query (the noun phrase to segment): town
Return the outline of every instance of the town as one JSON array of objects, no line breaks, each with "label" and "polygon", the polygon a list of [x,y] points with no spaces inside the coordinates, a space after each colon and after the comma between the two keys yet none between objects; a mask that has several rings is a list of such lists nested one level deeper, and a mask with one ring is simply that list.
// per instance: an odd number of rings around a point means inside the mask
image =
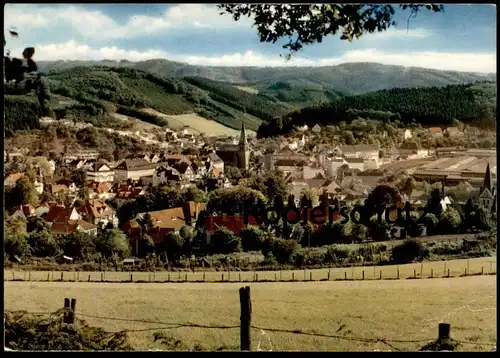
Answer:
[{"label": "town", "polygon": [[[244,234],[249,227],[265,229],[262,221],[252,216],[244,218],[244,203],[248,201],[299,208],[301,217],[310,218],[312,208],[319,205],[335,205],[340,208],[364,205],[376,188],[395,187],[394,214],[407,202],[422,212],[436,193],[439,210],[430,210],[439,217],[419,221],[417,233],[407,234],[408,228],[400,221],[385,220],[377,230],[364,221],[368,229],[360,229],[359,223],[351,223],[337,234],[325,232],[327,225],[313,224],[309,234],[302,229],[283,226],[276,235],[287,239],[293,237],[304,247],[311,246],[311,234],[336,237],[313,240],[313,244],[354,243],[378,241],[483,230],[490,228],[496,214],[496,149],[460,146],[425,148],[420,143],[444,139],[488,144],[489,132],[468,126],[441,128],[398,128],[392,135],[399,148],[383,148],[379,143],[346,145],[341,139],[342,131],[320,126],[298,128],[289,136],[270,139],[257,139],[248,135],[243,124],[239,137],[205,137],[191,133],[188,129],[165,132],[165,142],[154,151],[138,153],[112,161],[105,160],[98,148],[74,151],[64,148],[64,153],[29,153],[25,150],[4,153],[6,173],[5,179],[7,227],[18,219],[36,230],[26,234],[39,235],[37,230],[48,229],[48,235],[55,239],[80,233],[92,236],[105,235],[103,229],[119,233],[130,246],[130,251],[122,250],[125,259],[163,252],[165,259],[179,259],[187,254],[204,255],[220,251],[226,253],[241,250],[239,246],[208,249],[209,243],[217,233],[241,238],[244,248],[260,248],[245,242]],[[468,203],[476,210],[480,206],[487,215],[476,227],[464,225],[467,219],[437,228],[440,214],[444,221],[458,215],[457,208]],[[176,253],[171,255],[172,239],[189,234],[192,241],[201,232],[207,248],[203,250],[173,249]],[[23,251],[23,245],[14,245],[10,257],[36,256],[48,250],[35,243],[35,252]],[[71,253],[64,249],[58,255],[84,261],[84,251]],[[332,131],[327,144],[322,142],[321,135]],[[335,216],[336,223],[343,223],[342,216]],[[382,131],[380,138],[388,137],[387,131]]]}]

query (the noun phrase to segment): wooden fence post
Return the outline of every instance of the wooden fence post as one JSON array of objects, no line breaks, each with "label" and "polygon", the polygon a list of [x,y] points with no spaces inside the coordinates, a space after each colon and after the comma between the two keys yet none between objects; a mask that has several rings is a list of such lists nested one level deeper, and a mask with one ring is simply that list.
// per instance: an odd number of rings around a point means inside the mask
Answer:
[{"label": "wooden fence post", "polygon": [[15,274],[13,270],[12,273],[13,280],[15,280]]},{"label": "wooden fence post", "polygon": [[241,312],[240,321],[240,345],[241,351],[251,351],[251,336],[250,338],[251,330],[251,319],[252,309],[250,291],[250,286],[242,287],[239,291]]},{"label": "wooden fence post", "polygon": [[295,281],[294,272],[292,272],[292,281]]},{"label": "wooden fence post", "polygon": [[481,275],[484,275],[484,266],[483,264],[481,271]]},{"label": "wooden fence post", "polygon": [[397,266],[397,279],[400,279],[400,273],[399,266]]},{"label": "wooden fence post", "polygon": [[168,282],[170,282],[170,273],[168,273]]},{"label": "wooden fence post", "polygon": [[48,273],[47,276],[47,282],[51,281],[50,280],[50,273]]},{"label": "wooden fence post", "polygon": [[450,324],[446,323],[440,323],[438,327],[438,340],[450,339],[450,329],[451,328]]},{"label": "wooden fence post", "polygon": [[182,272],[178,271],[178,281],[182,280],[181,279],[181,273]]},{"label": "wooden fence post", "polygon": [[423,274],[423,262],[421,265],[420,275],[422,278]]},{"label": "wooden fence post", "polygon": [[275,273],[275,281],[277,281],[277,273]]},{"label": "wooden fence post", "polygon": [[69,314],[70,304],[70,300],[69,298],[65,298],[64,301],[64,305],[65,311],[63,315],[63,323],[70,323],[69,318],[70,318]]},{"label": "wooden fence post", "polygon": [[63,282],[63,278],[64,272],[61,272],[61,282]]},{"label": "wooden fence post", "polygon": [[185,281],[187,282],[188,281],[187,276],[187,272],[185,275]]},{"label": "wooden fence post", "polygon": [[414,278],[416,278],[416,270],[414,270]]},{"label": "wooden fence post", "polygon": [[53,282],[54,280],[54,271],[51,271],[51,276]]},{"label": "wooden fence post", "polygon": [[31,281],[31,270],[29,270],[28,277],[28,281]]},{"label": "wooden fence post", "polygon": [[88,278],[88,282],[91,282],[91,276],[89,273]]},{"label": "wooden fence post", "polygon": [[312,281],[312,270],[310,273],[310,281]]},{"label": "wooden fence post", "polygon": [[304,269],[304,282],[306,279],[306,269]]},{"label": "wooden fence post", "polygon": [[282,281],[282,270],[280,270],[280,281]]},{"label": "wooden fence post", "polygon": [[431,278],[433,278],[433,270],[431,267]]},{"label": "wooden fence post", "polygon": [[241,273],[239,273],[239,282],[241,282]]},{"label": "wooden fence post", "polygon": [[207,273],[203,272],[203,279],[204,283],[206,279],[206,274]]},{"label": "wooden fence post", "polygon": [[222,272],[221,277],[221,282],[224,282],[224,275]]},{"label": "wooden fence post", "polygon": [[448,279],[450,276],[450,269],[448,267]]},{"label": "wooden fence post", "polygon": [[446,275],[447,270],[446,263],[445,261],[444,264],[444,274],[442,275]]},{"label": "wooden fence post", "polygon": [[379,279],[382,280],[382,270],[380,270]]},{"label": "wooden fence post", "polygon": [[79,270],[77,273],[77,281],[79,281]]},{"label": "wooden fence post", "polygon": [[347,280],[347,270],[346,272],[345,270],[344,275],[345,280]]},{"label": "wooden fence post", "polygon": [[69,323],[74,324],[76,311],[76,299],[72,298],[71,301],[71,309],[70,314],[68,319]]},{"label": "wooden fence post", "polygon": [[259,281],[258,274],[256,274],[256,282],[258,282]]},{"label": "wooden fence post", "polygon": [[331,275],[330,274],[330,270],[329,270],[327,278],[328,281],[330,281],[330,277]]},{"label": "wooden fence post", "polygon": [[133,282],[133,273],[131,273],[130,276],[130,282]]},{"label": "wooden fence post", "polygon": [[362,274],[362,280],[366,279],[365,278],[365,272],[363,269]]},{"label": "wooden fence post", "polygon": [[465,268],[464,271],[464,276],[467,276],[467,268]]},{"label": "wooden fence post", "polygon": [[104,280],[104,275],[101,271],[101,282],[105,281]]}]

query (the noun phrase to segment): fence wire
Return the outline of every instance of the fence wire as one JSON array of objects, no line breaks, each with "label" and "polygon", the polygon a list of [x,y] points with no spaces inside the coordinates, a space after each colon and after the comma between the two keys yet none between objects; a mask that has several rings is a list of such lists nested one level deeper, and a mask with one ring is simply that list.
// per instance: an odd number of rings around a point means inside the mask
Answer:
[{"label": "fence wire", "polygon": [[[335,335],[323,333],[309,332],[297,329],[293,330],[255,326],[250,327],[261,332],[271,332],[291,334],[327,338],[367,343],[383,343],[397,351],[403,350],[394,346],[391,343],[416,343],[421,344],[434,342],[436,338],[418,339],[419,340],[411,339],[406,340],[402,339],[373,338],[350,336]],[[130,332],[128,333],[165,330],[181,328],[221,329],[235,329],[240,328],[240,325],[208,325],[189,323],[178,323],[124,318],[110,317],[76,313],[76,316],[86,317],[104,320],[129,322],[134,323],[156,324],[161,325],[160,327],[131,330],[127,329],[111,333]],[[450,338],[451,341],[456,343],[483,346],[492,346],[496,351],[496,343],[488,342],[481,342],[458,340]],[[5,312],[14,313],[30,314],[39,316],[46,315],[53,315],[55,312],[41,312],[15,311],[5,310]]]}]

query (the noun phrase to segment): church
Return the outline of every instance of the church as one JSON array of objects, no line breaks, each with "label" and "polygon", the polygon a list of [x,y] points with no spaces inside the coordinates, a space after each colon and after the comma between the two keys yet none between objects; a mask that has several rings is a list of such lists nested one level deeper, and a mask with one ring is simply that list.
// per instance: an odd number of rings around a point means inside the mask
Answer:
[{"label": "church", "polygon": [[239,142],[238,144],[222,144],[216,147],[216,153],[223,161],[225,166],[231,166],[247,170],[249,169],[249,164],[250,152],[246,136],[245,125],[242,123]]},{"label": "church", "polygon": [[484,208],[490,212],[496,212],[496,189],[492,182],[492,178],[489,164],[488,163],[486,170],[484,181],[479,192],[478,199],[479,204],[481,204]]}]

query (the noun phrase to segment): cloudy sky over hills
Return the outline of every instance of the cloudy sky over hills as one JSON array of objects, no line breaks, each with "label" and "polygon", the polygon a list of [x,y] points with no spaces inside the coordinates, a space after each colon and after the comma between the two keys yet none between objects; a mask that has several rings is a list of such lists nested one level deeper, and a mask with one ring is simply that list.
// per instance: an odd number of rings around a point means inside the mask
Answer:
[{"label": "cloudy sky over hills", "polygon": [[282,46],[286,39],[273,44],[261,43],[250,20],[234,22],[230,15],[220,15],[215,5],[191,4],[174,5],[154,4],[90,4],[80,5],[8,4],[5,8],[5,30],[13,29],[19,33],[19,38],[11,38],[6,30],[7,47],[14,56],[20,56],[24,47],[31,46],[36,48],[35,60],[93,60],[106,59],[135,61],[159,58],[199,65],[236,66],[302,66],[335,65],[347,62],[369,62],[450,70],[480,72],[496,72],[496,6],[487,4],[479,5],[445,5],[445,13],[432,13],[423,10],[410,22],[409,31],[406,26],[409,11],[396,11],[397,27],[384,33],[370,34],[352,42],[342,41],[337,37],[326,38],[323,43],[306,47],[288,62],[278,55],[286,53]]}]

